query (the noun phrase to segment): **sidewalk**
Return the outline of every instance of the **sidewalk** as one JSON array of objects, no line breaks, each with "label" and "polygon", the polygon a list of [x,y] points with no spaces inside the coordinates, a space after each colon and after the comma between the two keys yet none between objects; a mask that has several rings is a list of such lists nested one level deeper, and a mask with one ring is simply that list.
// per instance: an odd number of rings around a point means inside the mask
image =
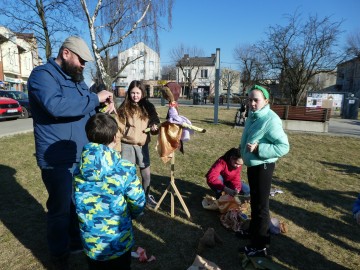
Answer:
[{"label": "sidewalk", "polygon": [[341,136],[347,136],[360,137],[360,120],[346,119],[334,118],[330,118],[328,132],[328,134],[336,135]]}]

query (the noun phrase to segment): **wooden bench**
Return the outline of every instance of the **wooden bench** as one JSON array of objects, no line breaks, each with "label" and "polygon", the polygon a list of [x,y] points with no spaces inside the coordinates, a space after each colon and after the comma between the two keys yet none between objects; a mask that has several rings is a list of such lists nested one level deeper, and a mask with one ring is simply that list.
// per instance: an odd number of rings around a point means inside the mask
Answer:
[{"label": "wooden bench", "polygon": [[292,120],[311,121],[324,122],[329,121],[330,117],[331,110],[326,108],[312,108],[296,106],[284,105],[272,105],[270,106],[273,111],[278,114],[281,119],[286,120]]}]

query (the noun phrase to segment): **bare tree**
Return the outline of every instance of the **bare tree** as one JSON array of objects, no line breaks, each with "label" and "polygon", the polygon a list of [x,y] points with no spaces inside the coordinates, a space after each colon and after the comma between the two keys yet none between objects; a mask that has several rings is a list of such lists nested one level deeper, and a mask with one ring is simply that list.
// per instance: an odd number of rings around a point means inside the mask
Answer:
[{"label": "bare tree", "polygon": [[240,72],[227,68],[223,68],[221,71],[221,82],[223,86],[224,89],[225,87],[228,91],[228,94],[230,94],[231,88],[239,82],[240,78]]},{"label": "bare tree", "polygon": [[113,50],[117,54],[116,48],[120,49],[122,45],[132,43],[138,41],[153,43],[156,51],[159,51],[158,35],[158,31],[161,26],[159,23],[160,17],[167,15],[169,27],[171,24],[171,20],[173,0],[99,0],[95,3],[92,1],[80,0],[84,12],[86,16],[90,35],[91,43],[95,58],[97,70],[106,86],[110,88],[111,84],[124,69],[129,64],[144,56],[142,55],[132,59],[128,58],[125,63],[120,63],[121,65],[114,74],[111,71],[111,65],[109,57],[109,51]]},{"label": "bare tree", "polygon": [[162,79],[165,80],[176,80],[176,77],[177,73],[176,66],[170,65],[165,65],[167,66],[163,66],[161,70]]},{"label": "bare tree", "polygon": [[170,56],[172,61],[176,63],[176,67],[178,67],[183,75],[186,79],[188,89],[186,94],[189,99],[192,90],[193,85],[198,76],[200,69],[202,66],[202,62],[199,60],[204,54],[203,50],[196,47],[188,47],[181,43],[178,47],[174,48],[170,51]]},{"label": "bare tree", "polygon": [[349,55],[360,58],[360,30],[356,31],[358,32],[354,32],[348,35],[347,40],[347,51]]},{"label": "bare tree", "polygon": [[284,26],[277,25],[269,27],[266,40],[257,43],[257,47],[266,57],[266,62],[270,71],[273,71],[280,83],[281,88],[290,97],[291,105],[297,106],[306,93],[308,83],[317,73],[330,72],[336,68],[337,64],[341,62],[344,58],[344,54],[339,53],[336,49],[337,45],[337,39],[339,38],[341,22],[332,22],[329,16],[320,19],[316,16],[309,16],[306,22],[302,24],[300,20],[300,15],[295,14],[288,17],[289,21],[288,25]]},{"label": "bare tree", "polygon": [[262,58],[262,54],[255,46],[247,45],[238,45],[234,50],[234,58],[239,62],[239,66],[241,70],[241,77],[240,79],[243,87],[242,94],[245,95],[247,89],[251,86],[264,80],[265,73],[265,69],[264,62]]},{"label": "bare tree", "polygon": [[1,23],[5,26],[15,32],[24,33],[29,32],[35,35],[39,49],[44,50],[46,59],[51,58],[53,49],[60,41],[59,38],[61,34],[73,34],[78,33],[78,29],[76,28],[77,18],[79,18],[79,6],[77,0],[2,0],[2,7],[0,10],[0,14],[6,19]]}]

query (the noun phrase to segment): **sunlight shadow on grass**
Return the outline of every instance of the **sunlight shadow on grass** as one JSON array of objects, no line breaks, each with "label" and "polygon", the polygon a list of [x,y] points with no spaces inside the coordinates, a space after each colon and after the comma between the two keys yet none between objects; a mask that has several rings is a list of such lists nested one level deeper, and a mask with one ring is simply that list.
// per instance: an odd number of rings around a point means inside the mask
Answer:
[{"label": "sunlight shadow on grass", "polygon": [[327,162],[319,160],[318,162],[323,164],[326,165],[333,167],[337,167],[339,169],[335,171],[343,172],[349,174],[360,174],[360,167],[356,166],[349,165],[347,164],[335,163]]},{"label": "sunlight shadow on grass", "polygon": [[29,249],[42,265],[48,266],[47,253],[43,250],[47,250],[45,237],[46,233],[45,220],[46,217],[45,212],[41,204],[25,189],[17,183],[15,176],[16,170],[8,166],[0,165],[1,184],[0,189],[1,206],[0,215],[0,220],[25,248]]}]

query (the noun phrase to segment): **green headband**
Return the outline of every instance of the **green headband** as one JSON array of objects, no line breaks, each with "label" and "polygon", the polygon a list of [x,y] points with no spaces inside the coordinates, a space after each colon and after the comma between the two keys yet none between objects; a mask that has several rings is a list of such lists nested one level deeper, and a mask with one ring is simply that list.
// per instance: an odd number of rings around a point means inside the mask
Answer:
[{"label": "green headband", "polygon": [[269,92],[263,87],[258,85],[254,85],[249,92],[253,90],[258,90],[262,92],[265,98],[265,99],[269,99]]}]

